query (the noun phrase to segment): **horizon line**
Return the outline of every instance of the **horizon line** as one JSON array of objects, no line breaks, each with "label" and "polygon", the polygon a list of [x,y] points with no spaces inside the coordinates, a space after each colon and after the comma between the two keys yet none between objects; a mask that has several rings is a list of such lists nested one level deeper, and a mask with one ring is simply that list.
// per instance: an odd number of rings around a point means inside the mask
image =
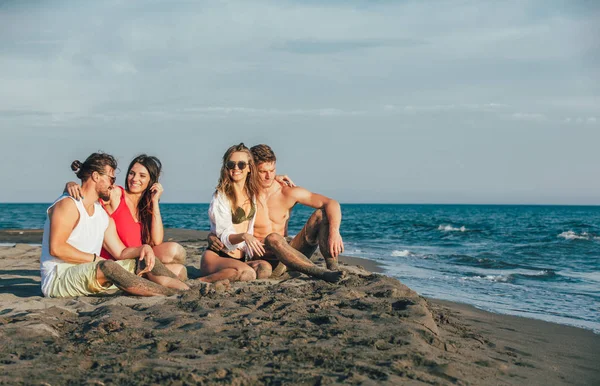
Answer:
[{"label": "horizon line", "polygon": [[[600,203],[594,204],[574,204],[570,203],[566,204],[538,203],[434,203],[436,202],[424,203],[398,202],[338,202],[342,205],[404,205],[408,206],[413,205],[415,206],[420,205],[429,206],[427,205],[450,206],[562,206],[585,207],[596,207],[600,206]],[[209,205],[209,202],[164,202],[160,204],[173,205]],[[50,204],[53,202],[41,202],[0,202],[0,205],[39,204]]]}]

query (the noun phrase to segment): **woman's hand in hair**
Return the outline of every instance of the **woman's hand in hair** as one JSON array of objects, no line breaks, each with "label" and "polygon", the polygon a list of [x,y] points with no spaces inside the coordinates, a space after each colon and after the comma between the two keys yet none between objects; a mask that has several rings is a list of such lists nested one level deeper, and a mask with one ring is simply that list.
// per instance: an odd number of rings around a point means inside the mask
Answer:
[{"label": "woman's hand in hair", "polygon": [[252,235],[248,233],[244,233],[242,237],[248,247],[252,251],[253,255],[259,256],[263,256],[265,254],[265,250],[263,244],[257,239]]},{"label": "woman's hand in hair", "polygon": [[158,203],[162,194],[164,190],[162,185],[159,183],[155,183],[151,186],[150,190],[152,194],[152,200],[156,203]]},{"label": "woman's hand in hair", "polygon": [[79,200],[83,199],[83,196],[81,190],[81,186],[75,182],[71,181],[72,182],[68,182],[65,186],[64,193],[67,193],[72,197],[79,201]]}]

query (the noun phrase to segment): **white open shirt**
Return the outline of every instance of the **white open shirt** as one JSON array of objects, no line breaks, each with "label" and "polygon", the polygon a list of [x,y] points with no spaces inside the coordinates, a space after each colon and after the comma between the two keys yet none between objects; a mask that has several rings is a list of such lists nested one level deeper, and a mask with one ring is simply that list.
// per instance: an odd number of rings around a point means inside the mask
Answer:
[{"label": "white open shirt", "polygon": [[[212,233],[216,234],[229,252],[239,249],[243,250],[250,259],[252,256],[252,252],[247,246],[245,242],[233,244],[229,241],[229,236],[233,234],[242,233],[235,230],[232,220],[232,208],[229,200],[222,192],[217,192],[213,195],[208,212],[211,225],[210,229]],[[254,226],[256,215],[256,213],[249,222],[248,229],[246,233],[253,234]],[[256,202],[254,197],[253,202],[256,208]]]}]

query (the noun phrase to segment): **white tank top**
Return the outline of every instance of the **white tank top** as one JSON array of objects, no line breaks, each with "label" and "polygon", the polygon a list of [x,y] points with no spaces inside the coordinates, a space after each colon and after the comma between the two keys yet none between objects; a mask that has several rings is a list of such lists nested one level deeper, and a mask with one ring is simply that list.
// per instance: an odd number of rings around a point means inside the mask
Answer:
[{"label": "white tank top", "polygon": [[79,221],[66,242],[83,253],[95,253],[99,256],[103,243],[104,234],[109,224],[109,217],[105,211],[99,203],[94,203],[94,213],[90,216],[85,209],[82,201],[78,201],[67,195],[63,195],[56,200],[47,210],[47,214],[45,223],[42,242],[42,250],[40,260],[41,282],[42,292],[47,296],[47,291],[50,285],[56,276],[57,265],[66,262],[49,254],[49,243],[50,223],[48,212],[56,203],[63,199],[68,198],[72,199],[75,203],[79,212]]}]

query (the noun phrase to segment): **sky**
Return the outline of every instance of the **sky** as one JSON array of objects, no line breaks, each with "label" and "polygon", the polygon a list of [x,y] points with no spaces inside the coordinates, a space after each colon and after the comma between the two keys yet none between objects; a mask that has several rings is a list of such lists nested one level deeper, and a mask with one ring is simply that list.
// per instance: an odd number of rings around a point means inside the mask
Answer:
[{"label": "sky", "polygon": [[296,184],[347,203],[600,204],[600,2],[589,0],[543,0],[471,1],[467,0],[399,1],[285,1],[110,1],[0,1],[0,202],[52,202],[74,176],[69,164],[101,149],[119,159],[118,183],[123,183],[128,162],[141,152],[159,157],[163,163],[163,202],[208,202],[216,185],[223,153],[231,144],[270,144],[278,156],[278,172],[289,175]]}]

